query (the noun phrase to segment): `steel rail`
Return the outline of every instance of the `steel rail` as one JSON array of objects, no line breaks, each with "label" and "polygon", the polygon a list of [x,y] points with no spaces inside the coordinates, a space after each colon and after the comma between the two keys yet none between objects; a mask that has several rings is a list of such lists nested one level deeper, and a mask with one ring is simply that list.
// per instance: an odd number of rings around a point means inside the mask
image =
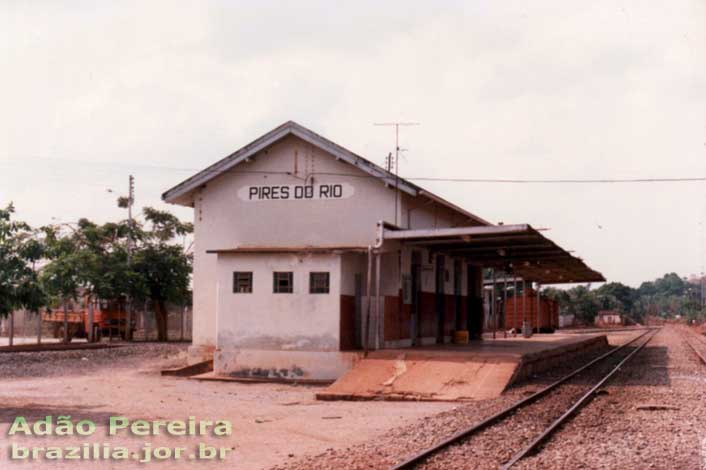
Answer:
[{"label": "steel rail", "polygon": [[653,329],[653,327],[645,326],[643,327],[633,327],[611,328],[595,328],[583,330],[578,329],[572,330],[561,331],[562,333],[569,334],[587,334],[596,333],[619,332],[634,332],[648,330]]},{"label": "steel rail", "polygon": [[474,425],[458,432],[445,439],[437,444],[409,457],[402,462],[389,469],[392,470],[399,470],[411,468],[422,461],[446,447],[462,439],[477,433],[498,421],[503,419],[510,415],[519,409],[532,403],[550,392],[556,388],[593,365],[614,354],[643,337],[652,330],[648,330],[625,343],[612,349],[540,390]]},{"label": "steel rail", "polygon": [[[697,349],[686,337],[686,335],[683,337],[684,342],[692,349],[692,350],[698,357],[703,364],[706,365],[706,356],[705,356],[699,351]],[[687,333],[687,335],[690,334],[692,333]]]},{"label": "steel rail", "polygon": [[596,392],[600,388],[616,373],[635,355],[644,348],[657,333],[655,332],[644,342],[629,354],[616,366],[595,385],[578,400],[538,436],[533,439],[528,445],[518,452],[507,462],[501,466],[501,470],[506,470],[535,450],[541,443],[547,439],[574,413],[588,402]]}]

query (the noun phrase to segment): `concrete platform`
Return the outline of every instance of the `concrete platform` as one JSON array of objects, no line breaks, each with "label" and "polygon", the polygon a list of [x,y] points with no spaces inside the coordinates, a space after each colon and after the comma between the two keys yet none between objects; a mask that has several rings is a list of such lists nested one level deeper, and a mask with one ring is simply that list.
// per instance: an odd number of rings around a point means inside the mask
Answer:
[{"label": "concrete platform", "polygon": [[376,399],[399,400],[468,401],[497,397],[512,383],[572,359],[575,355],[608,345],[606,336],[601,334],[569,335],[555,333],[536,335],[528,339],[519,337],[511,338],[486,339],[466,345],[435,345],[416,348],[379,350],[372,352],[329,387],[316,395],[320,400],[369,400]]}]

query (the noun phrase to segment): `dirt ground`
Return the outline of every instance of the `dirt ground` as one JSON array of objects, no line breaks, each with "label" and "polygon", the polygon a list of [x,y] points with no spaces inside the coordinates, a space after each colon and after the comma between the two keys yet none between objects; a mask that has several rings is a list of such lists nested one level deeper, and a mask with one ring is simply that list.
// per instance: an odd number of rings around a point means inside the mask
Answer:
[{"label": "dirt ground", "polygon": [[[685,345],[683,332],[666,325],[634,359],[627,363],[590,403],[559,430],[537,455],[519,462],[516,468],[537,469],[650,469],[689,470],[706,469],[706,368]],[[568,361],[563,365],[516,384],[499,397],[461,406],[450,412],[443,412],[409,426],[397,428],[380,437],[351,447],[343,452],[333,451],[309,456],[278,466],[277,470],[323,470],[344,468],[354,470],[388,469],[405,458],[433,445],[515,403],[591,359],[600,351]],[[495,469],[533,438],[571,403],[572,396],[553,394],[538,402],[529,414],[522,411],[466,441],[449,447],[417,468],[450,469]],[[574,385],[577,398],[602,375],[589,374],[588,378],[578,378]],[[611,345],[619,345],[636,336],[636,332],[612,332],[607,335]],[[695,344],[706,354],[706,338],[692,338]]]},{"label": "dirt ground", "polygon": [[[271,384],[207,382],[160,376],[160,369],[185,363],[186,343],[163,344],[147,343],[112,349],[0,354],[0,468],[56,468],[60,469],[107,468],[125,469],[154,467],[164,469],[201,468],[267,469],[272,468],[388,468],[379,464],[404,454],[434,436],[448,435],[460,419],[473,419],[523,395],[525,388],[537,388],[533,383],[521,384],[497,399],[465,404],[419,402],[321,402],[313,399],[318,387]],[[79,446],[83,443],[126,447],[141,456],[146,443],[153,447],[186,448],[184,457],[145,464],[136,461],[86,460],[51,461],[44,458],[14,462],[9,461],[12,445],[30,447],[60,447]],[[151,436],[134,436],[122,431],[117,436],[106,436],[110,416],[124,416],[132,420],[187,420],[191,415],[197,420],[228,420],[233,427],[231,436],[171,436],[165,433]],[[91,436],[8,436],[8,430],[17,416],[24,416],[31,423],[48,415],[55,417],[69,415],[74,423],[82,419],[93,420],[99,428]],[[232,450],[224,460],[190,460],[188,456],[201,444]],[[620,344],[635,336],[635,332],[613,332],[608,335],[611,344]]]},{"label": "dirt ground", "polygon": [[[0,355],[0,437],[0,468],[7,468],[11,444],[37,447],[60,446],[78,446],[84,443],[108,443],[112,446],[125,446],[136,452],[147,442],[153,446],[185,447],[189,451],[200,443],[234,449],[224,461],[196,461],[170,459],[145,465],[132,461],[50,461],[45,459],[13,463],[12,468],[162,468],[205,468],[263,469],[311,454],[317,454],[333,450],[343,451],[350,446],[375,439],[391,429],[410,424],[426,416],[453,409],[456,405],[447,403],[351,402],[321,402],[314,399],[315,387],[272,384],[253,384],[206,382],[159,376],[161,368],[184,361],[185,345],[141,345],[115,350],[27,353],[16,353]],[[199,420],[229,420],[233,425],[232,435],[226,437],[206,436],[128,436],[124,432],[112,437],[105,436],[109,416],[124,416],[134,420],[187,420],[190,415]],[[74,423],[81,419],[90,419],[98,425],[92,436],[7,436],[10,426],[16,416],[24,416],[31,423],[47,415],[55,416],[70,415]]]}]

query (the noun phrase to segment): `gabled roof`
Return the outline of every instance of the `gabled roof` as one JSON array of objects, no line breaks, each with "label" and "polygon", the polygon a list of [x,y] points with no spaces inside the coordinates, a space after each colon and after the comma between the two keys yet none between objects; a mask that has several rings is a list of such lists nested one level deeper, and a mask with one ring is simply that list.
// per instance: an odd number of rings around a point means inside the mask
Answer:
[{"label": "gabled roof", "polygon": [[398,187],[402,191],[414,197],[421,196],[433,201],[467,217],[483,225],[492,225],[491,223],[431,193],[403,178],[399,177],[368,160],[350,151],[293,121],[288,121],[283,124],[177,185],[163,193],[162,199],[169,203],[184,204],[191,192],[279,141],[289,135],[293,135],[329,153],[335,157],[356,167],[373,177],[378,178],[392,188]]}]

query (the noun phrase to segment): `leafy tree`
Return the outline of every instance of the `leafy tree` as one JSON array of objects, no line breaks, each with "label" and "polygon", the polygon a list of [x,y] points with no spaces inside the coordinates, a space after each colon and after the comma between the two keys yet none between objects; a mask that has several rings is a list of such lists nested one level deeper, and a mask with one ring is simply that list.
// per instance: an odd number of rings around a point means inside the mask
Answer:
[{"label": "leafy tree", "polygon": [[148,230],[141,230],[142,241],[135,251],[132,268],[140,280],[132,294],[138,299],[149,299],[154,306],[159,341],[167,341],[167,303],[184,304],[190,302],[191,296],[189,287],[192,269],[192,259],[181,246],[171,243],[179,236],[185,236],[193,232],[193,224],[182,222],[172,214],[147,207],[142,210]]},{"label": "leafy tree", "polygon": [[[74,298],[80,292],[106,300],[121,301],[128,299],[135,301],[149,300],[154,307],[159,341],[167,340],[167,304],[172,303],[182,304],[190,301],[191,258],[179,244],[174,244],[177,237],[184,237],[193,231],[192,224],[182,222],[172,214],[147,207],[143,211],[144,222],[126,220],[98,225],[86,219],[82,219],[68,227],[45,227],[47,246],[51,261],[44,270],[43,278],[49,291],[59,298],[65,299]],[[131,249],[132,259],[128,259],[128,243]]]},{"label": "leafy tree", "polygon": [[687,280],[680,277],[675,273],[669,273],[656,280],[644,282],[636,289],[617,282],[613,282],[605,284],[596,289],[591,289],[581,286],[566,290],[554,289],[547,289],[546,293],[550,297],[558,301],[562,313],[575,313],[578,319],[588,322],[592,322],[592,316],[600,309],[615,309],[636,321],[643,321],[645,316],[650,315],[665,317],[680,315],[699,321],[706,318],[706,312],[701,303],[701,280],[697,278]]},{"label": "leafy tree", "polygon": [[656,280],[654,283],[655,288],[658,293],[664,296],[680,296],[684,295],[687,286],[687,282],[675,273],[664,274],[662,278]]},{"label": "leafy tree", "polygon": [[67,311],[67,301],[76,300],[85,282],[86,276],[86,267],[90,260],[87,252],[81,250],[80,238],[74,228],[70,229],[74,232],[70,235],[64,235],[61,230],[62,226],[53,226],[43,227],[44,235],[44,253],[49,262],[42,270],[40,277],[43,287],[51,299],[50,306],[56,307],[58,303],[62,305],[64,314],[63,325],[63,342],[70,342],[69,327]]},{"label": "leafy tree", "polygon": [[5,209],[0,209],[0,317],[4,317],[18,309],[23,308],[37,312],[45,301],[45,296],[32,265],[42,256],[41,247],[33,237],[33,232],[27,223],[12,220],[14,206],[10,203]]},{"label": "leafy tree", "polygon": [[643,282],[637,290],[637,296],[643,298],[655,295],[657,292],[657,290],[654,282],[650,281],[646,281],[648,282]]},{"label": "leafy tree", "polygon": [[156,243],[141,247],[135,254],[132,268],[140,277],[142,290],[137,292],[135,298],[140,299],[149,299],[155,307],[155,315],[159,341],[167,341],[167,303],[173,303],[182,304],[190,301],[189,285],[191,270],[190,258],[185,255],[179,246],[162,243]]},{"label": "leafy tree", "polygon": [[602,309],[615,309],[624,313],[631,312],[637,295],[635,289],[618,282],[612,282],[603,285],[596,289],[595,291],[602,305]]},{"label": "leafy tree", "polygon": [[587,286],[579,285],[569,290],[568,292],[570,304],[570,313],[573,313],[578,320],[584,323],[592,323],[599,310],[602,308],[597,298]]}]

